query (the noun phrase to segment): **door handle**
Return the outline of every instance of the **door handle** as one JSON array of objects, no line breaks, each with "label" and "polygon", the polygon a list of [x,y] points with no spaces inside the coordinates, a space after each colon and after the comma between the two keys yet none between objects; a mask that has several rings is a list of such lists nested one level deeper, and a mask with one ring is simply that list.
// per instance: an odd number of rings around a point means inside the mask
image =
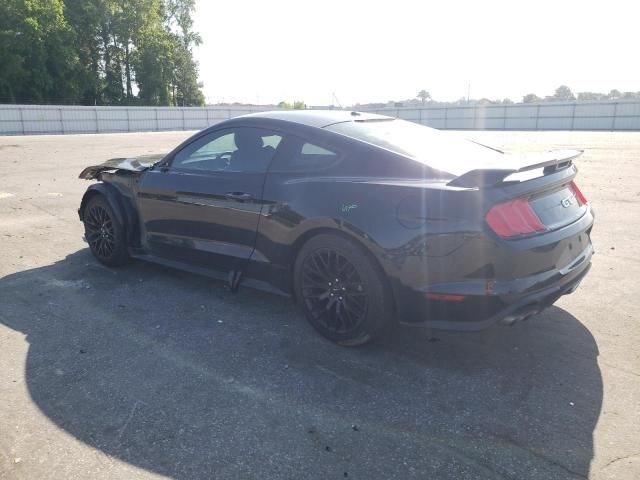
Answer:
[{"label": "door handle", "polygon": [[250,200],[254,198],[251,194],[243,192],[227,192],[226,194],[225,192],[225,197],[229,199],[244,201],[245,200]]}]

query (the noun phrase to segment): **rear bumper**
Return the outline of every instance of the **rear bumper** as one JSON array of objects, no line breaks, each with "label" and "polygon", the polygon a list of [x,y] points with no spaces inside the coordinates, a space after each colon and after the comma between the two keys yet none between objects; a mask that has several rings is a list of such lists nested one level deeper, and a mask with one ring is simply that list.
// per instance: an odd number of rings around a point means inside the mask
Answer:
[{"label": "rear bumper", "polygon": [[[440,329],[470,331],[481,330],[499,322],[510,324],[537,314],[554,303],[559,297],[574,292],[590,269],[593,250],[591,243],[566,266],[526,277],[506,281],[478,280],[432,285],[427,289],[415,292],[414,315],[427,320],[416,322],[400,322],[412,325]],[[465,296],[463,301],[426,300],[426,293],[438,293]]]}]

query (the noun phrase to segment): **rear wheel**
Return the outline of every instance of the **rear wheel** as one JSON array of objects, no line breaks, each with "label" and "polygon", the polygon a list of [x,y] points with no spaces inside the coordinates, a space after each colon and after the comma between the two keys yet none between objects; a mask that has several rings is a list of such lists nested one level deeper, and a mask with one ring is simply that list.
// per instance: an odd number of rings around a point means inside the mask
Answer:
[{"label": "rear wheel", "polygon": [[102,195],[95,195],[88,202],[84,209],[83,215],[85,231],[85,237],[94,256],[102,263],[109,266],[119,266],[125,264],[129,260],[123,227],[118,222],[112,208]]},{"label": "rear wheel", "polygon": [[381,272],[360,246],[351,241],[332,234],[321,234],[309,240],[302,248],[297,257],[294,267],[294,277],[296,294],[309,322],[320,334],[339,344],[347,346],[361,345],[375,338],[389,324],[392,313],[392,303]]}]

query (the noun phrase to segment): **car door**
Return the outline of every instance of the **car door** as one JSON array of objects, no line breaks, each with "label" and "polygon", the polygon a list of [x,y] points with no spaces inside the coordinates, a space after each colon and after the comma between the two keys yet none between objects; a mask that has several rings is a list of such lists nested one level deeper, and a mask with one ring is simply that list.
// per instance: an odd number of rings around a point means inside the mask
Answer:
[{"label": "car door", "polygon": [[313,227],[334,226],[332,219],[339,215],[340,211],[335,205],[344,206],[351,198],[342,194],[341,186],[346,184],[325,180],[342,173],[340,166],[344,164],[345,156],[343,152],[348,151],[348,147],[341,139],[329,138],[320,131],[309,136],[287,135],[281,143],[267,174],[263,195],[264,206],[260,220],[253,259],[262,259],[250,263],[246,272],[246,276],[270,285],[281,291],[290,292],[291,279],[290,275],[293,246],[299,235],[313,223]]},{"label": "car door", "polygon": [[152,255],[202,268],[217,269],[225,272],[241,269],[253,252],[261,207],[265,175],[282,137],[274,132],[250,127],[233,127],[212,132],[196,139],[175,154],[165,166],[148,171],[139,182],[138,199],[144,245]]}]

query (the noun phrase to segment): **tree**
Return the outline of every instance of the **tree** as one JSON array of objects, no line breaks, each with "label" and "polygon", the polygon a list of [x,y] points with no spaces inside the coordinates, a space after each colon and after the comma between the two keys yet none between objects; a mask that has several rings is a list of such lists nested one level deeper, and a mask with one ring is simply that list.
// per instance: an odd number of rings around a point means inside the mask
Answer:
[{"label": "tree", "polygon": [[201,42],[199,35],[192,31],[195,0],[3,0],[0,4],[0,101],[19,102],[75,102],[87,104],[203,105],[204,99],[198,79],[198,67],[193,57],[193,47]]},{"label": "tree", "polygon": [[556,89],[554,94],[551,100],[560,101],[571,101],[576,99],[569,87],[565,85],[561,85]]},{"label": "tree", "polygon": [[531,93],[528,94],[523,97],[522,103],[533,103],[540,102],[542,99],[535,94]]},{"label": "tree", "polygon": [[0,10],[0,97],[11,102],[31,102],[48,103],[59,100],[61,95],[73,97],[79,89],[75,78],[78,67],[78,57],[73,48],[73,33],[64,17],[63,0],[3,0]]},{"label": "tree", "polygon": [[606,99],[606,95],[601,93],[591,92],[579,92],[577,96],[577,100],[580,101],[596,101]]},{"label": "tree", "polygon": [[308,108],[304,101],[298,100],[297,100],[292,103],[285,101],[280,101],[277,105],[278,108],[283,109],[304,109]]},{"label": "tree", "polygon": [[432,98],[429,92],[423,89],[417,94],[417,98],[420,98],[423,104],[427,101],[431,101],[433,99]]},{"label": "tree", "polygon": [[186,106],[198,106],[204,104],[204,96],[200,89],[201,85],[198,82],[198,68],[197,63],[193,59],[191,49],[185,43],[184,39],[174,37],[173,60],[173,64],[174,68],[172,85],[173,99],[175,105]]},{"label": "tree", "polygon": [[112,32],[114,39],[114,44],[118,44],[121,61],[125,86],[124,102],[128,104],[133,101],[133,54],[139,44],[142,35],[148,31],[162,28],[163,0],[106,0],[110,4],[112,21]]},{"label": "tree", "polygon": [[84,104],[93,105],[102,104],[102,92],[104,88],[104,80],[101,75],[102,49],[100,33],[104,12],[104,2],[100,0],[65,0],[65,17],[74,33],[74,42],[79,62],[76,79],[78,86],[78,101]]},{"label": "tree", "polygon": [[203,105],[205,100],[201,90],[202,84],[198,82],[198,64],[193,58],[192,48],[201,44],[202,41],[200,35],[192,31],[193,23],[192,14],[195,9],[195,0],[165,0],[165,15],[164,22],[166,31],[172,35],[173,45],[173,65],[174,69],[171,86],[173,105],[192,106]]},{"label": "tree", "polygon": [[141,35],[138,47],[133,56],[133,65],[136,75],[136,82],[139,88],[138,96],[142,105],[175,105],[170,89],[174,79],[173,56],[174,44],[170,36],[163,29],[150,29]]},{"label": "tree", "polygon": [[608,99],[617,100],[615,99],[620,99],[622,96],[621,92],[618,90],[616,89],[612,89],[607,96]]}]

